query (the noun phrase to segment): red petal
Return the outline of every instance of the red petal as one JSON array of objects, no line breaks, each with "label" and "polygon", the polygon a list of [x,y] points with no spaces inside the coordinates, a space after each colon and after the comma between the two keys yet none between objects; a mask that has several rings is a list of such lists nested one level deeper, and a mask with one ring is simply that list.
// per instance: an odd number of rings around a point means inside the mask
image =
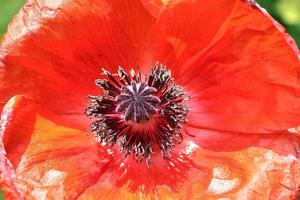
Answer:
[{"label": "red petal", "polygon": [[[4,42],[1,54],[4,74],[1,91],[2,103],[15,93],[28,94],[57,113],[71,114],[82,113],[86,102],[85,96],[95,92],[93,81],[98,75],[98,66],[139,65],[144,69],[153,64],[154,60],[159,60],[172,67],[176,80],[186,87],[193,98],[191,106],[193,111],[189,118],[192,125],[200,124],[212,128],[244,132],[265,132],[285,129],[299,124],[299,84],[297,80],[299,61],[295,52],[287,43],[285,35],[276,29],[274,22],[259,10],[239,1],[170,1],[157,17],[156,29],[153,29],[154,19],[145,11],[141,1],[127,1],[93,2],[93,7],[88,9],[90,2],[77,0],[79,2],[56,4],[43,2],[38,4],[30,1],[11,26]],[[155,6],[160,9],[161,1],[143,1],[144,5]],[[132,12],[137,20],[132,24]],[[55,31],[49,31],[50,27],[55,27]],[[260,22],[258,26],[255,22]]]},{"label": "red petal", "polygon": [[212,42],[221,26],[226,25],[227,20],[235,10],[235,5],[238,0],[214,0],[204,1],[198,0],[194,1],[190,0],[170,0],[161,10],[161,12],[157,19],[156,29],[157,45],[153,51],[154,59],[152,60],[157,60],[170,67],[172,67],[172,74],[177,75],[176,82],[185,70],[183,64],[189,61],[191,57],[204,49]]},{"label": "red petal", "polygon": [[[18,163],[22,154],[23,154],[30,139],[26,136],[30,130],[30,123],[34,117],[34,113],[30,114],[33,108],[31,106],[27,106],[29,102],[24,98],[17,96],[9,101],[3,109],[0,122],[0,185],[5,194],[5,199],[23,199],[23,196],[18,189],[15,182],[15,175],[13,165]],[[10,126],[19,120],[21,121],[20,127],[16,127]],[[23,119],[21,119],[26,116],[27,117],[29,124],[25,123]],[[24,131],[25,134],[18,132],[24,128],[29,131]],[[17,137],[12,135],[14,132],[19,133]],[[20,145],[15,146],[13,139]],[[6,158],[11,155],[11,159],[9,160]],[[17,110],[21,109],[22,108],[21,112],[17,112]],[[24,107],[26,109],[22,109]]]},{"label": "red petal", "polygon": [[10,197],[17,200],[23,196],[37,199],[50,198],[62,198],[73,199],[79,196],[85,189],[93,184],[98,178],[102,170],[106,170],[107,158],[103,157],[107,153],[103,150],[99,151],[95,140],[79,130],[73,129],[56,124],[48,119],[54,119],[55,115],[40,111],[38,106],[31,101],[21,96],[17,96],[10,100],[8,104],[4,108],[1,120],[1,138],[3,138],[3,144],[1,141],[0,157],[1,163],[0,167],[1,177],[0,183],[5,193],[5,197]]},{"label": "red petal", "polygon": [[[192,97],[190,121],[193,126],[199,125],[229,131],[252,132],[271,132],[299,125],[299,85],[297,76],[299,64],[298,51],[295,46],[291,47],[287,42],[286,35],[275,27],[274,22],[258,9],[239,0],[185,1],[169,1],[161,11],[160,1],[128,1],[100,1],[92,2],[81,0],[71,3],[62,2],[54,3],[29,1],[25,7],[12,24],[4,41],[0,61],[5,66],[2,70],[1,89],[2,103],[16,93],[27,94],[57,113],[63,113],[73,118],[77,113],[81,114],[86,104],[85,96],[97,92],[92,82],[98,75],[98,65],[115,67],[118,65],[129,66],[141,65],[143,71],[150,71],[147,67],[157,60],[171,66],[177,82],[181,83],[189,92]],[[147,11],[151,12],[146,5],[155,6],[160,9],[155,29],[153,27],[155,20]]]},{"label": "red petal", "polygon": [[[142,197],[164,199],[209,199],[228,198],[239,199],[247,197],[247,199],[293,199],[296,195],[297,189],[300,185],[300,162],[292,155],[279,155],[270,150],[254,147],[234,152],[219,152],[203,150],[191,141],[187,140],[177,147],[170,161],[161,160],[161,157],[154,157],[153,162],[150,168],[135,163],[131,158],[125,159],[115,149],[111,150],[102,147],[91,138],[83,132],[56,124],[49,120],[57,116],[41,110],[35,103],[21,96],[16,96],[5,107],[1,119],[1,137],[4,137],[4,144],[0,142],[0,185],[3,189],[7,199],[19,199],[23,197],[29,199],[138,199]],[[15,144],[15,148],[20,148],[20,152],[13,150],[9,144]]]},{"label": "red petal", "polygon": [[239,151],[250,147],[263,148],[273,151],[280,155],[285,156],[293,155],[298,158],[300,146],[300,136],[294,133],[288,132],[281,132],[266,134],[244,134],[237,132],[237,133],[218,131],[220,130],[208,130],[190,127],[186,126],[184,129],[190,134],[196,137],[192,138],[194,143],[198,145],[202,148],[212,150],[217,152]]},{"label": "red petal", "polygon": [[222,1],[213,0],[209,1],[176,1],[163,11],[158,20],[162,30],[161,34],[165,41],[163,48],[164,52],[159,52],[157,56],[164,60],[167,65],[172,66],[172,71],[176,81],[184,86],[185,90],[191,95],[189,124],[194,127],[205,128],[224,131],[263,133],[285,130],[300,124],[300,93],[299,72],[300,68],[299,53],[295,44],[279,25],[265,13],[258,8],[247,4],[243,1]]},{"label": "red petal", "polygon": [[102,67],[116,71],[119,65],[127,68],[141,64],[144,58],[139,56],[145,53],[148,46],[145,42],[150,36],[150,30],[154,22],[153,18],[144,8],[142,3],[138,0],[122,1],[116,0],[98,1],[94,0],[58,1],[39,1],[29,0],[12,22],[2,44],[0,51],[0,60],[1,72],[0,85],[1,106],[14,94],[26,94],[54,112],[75,118],[77,114],[82,114],[86,105],[88,94],[95,94],[99,91],[94,84],[94,80],[99,77]]},{"label": "red petal", "polygon": [[[115,151],[102,148],[83,132],[66,126],[58,116],[43,112],[31,102],[21,97],[15,97],[5,108],[1,119],[0,168],[1,175],[0,186],[4,189],[6,197],[18,199],[24,196],[29,198],[104,199],[129,199],[142,197],[164,199],[215,199],[222,198],[243,199],[295,199],[300,180],[299,174],[300,164],[292,145],[287,137],[281,135],[276,138],[272,135],[267,139],[249,137],[252,142],[247,142],[245,137],[239,137],[230,133],[221,137],[220,132],[227,130],[239,132],[256,132],[281,130],[299,123],[297,98],[299,86],[297,77],[299,61],[295,52],[288,44],[283,34],[278,31],[267,17],[258,10],[238,1],[176,1],[169,3],[155,29],[155,36],[150,36],[154,20],[142,7],[139,1],[78,1],[70,3],[59,1],[38,3],[30,1],[11,26],[1,49],[0,63],[4,66],[1,81],[1,95],[6,99],[16,93],[28,94],[57,113],[76,112],[81,113],[85,100],[83,96],[93,90],[92,81],[97,75],[97,64],[130,65],[153,63],[157,58],[172,67],[176,79],[192,94],[190,126],[197,127],[196,132],[203,126],[221,131],[214,135],[197,133],[196,143],[213,151],[203,150],[194,143],[187,140],[177,147],[170,161],[164,161],[155,157],[150,169],[135,164],[130,158],[125,160]],[[134,17],[128,13],[136,15],[138,22],[131,25]]]}]

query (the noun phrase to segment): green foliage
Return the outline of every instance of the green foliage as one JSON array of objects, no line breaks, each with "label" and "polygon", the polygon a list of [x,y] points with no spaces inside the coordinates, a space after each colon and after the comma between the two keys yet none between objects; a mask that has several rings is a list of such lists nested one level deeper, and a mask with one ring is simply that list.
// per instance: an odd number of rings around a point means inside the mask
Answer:
[{"label": "green foliage", "polygon": [[24,4],[25,0],[0,0],[0,35],[2,35],[6,32],[7,26],[9,22],[12,18],[18,11],[21,7]]},{"label": "green foliage", "polygon": [[1,189],[0,190],[0,200],[4,200],[4,195]]},{"label": "green foliage", "polygon": [[300,0],[257,0],[258,3],[264,8],[279,22],[285,27],[287,31],[296,41],[299,47],[300,45]]}]

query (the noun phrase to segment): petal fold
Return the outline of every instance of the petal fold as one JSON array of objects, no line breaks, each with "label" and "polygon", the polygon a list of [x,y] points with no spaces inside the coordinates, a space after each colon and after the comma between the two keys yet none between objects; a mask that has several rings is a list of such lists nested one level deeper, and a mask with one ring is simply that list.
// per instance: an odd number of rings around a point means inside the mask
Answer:
[{"label": "petal fold", "polygon": [[66,118],[75,118],[80,122],[85,120],[80,117],[86,106],[88,95],[95,95],[98,91],[94,84],[94,80],[100,76],[102,67],[116,73],[119,65],[126,70],[139,65],[143,62],[144,55],[150,45],[151,28],[154,22],[153,18],[145,9],[140,0],[100,0],[52,1],[40,0],[42,1],[29,0],[10,25],[0,47],[0,107],[13,96],[17,94],[26,94],[57,114],[64,114]]},{"label": "petal fold", "polygon": [[[250,200],[261,199],[293,199],[297,194],[297,190],[300,185],[300,163],[294,154],[279,154],[271,149],[258,146],[248,147],[233,151],[217,151],[203,149],[191,140],[185,140],[175,148],[173,156],[167,161],[158,156],[154,156],[150,169],[143,165],[138,165],[130,156],[126,159],[114,148],[104,148],[84,132],[55,123],[51,119],[59,117],[42,109],[38,104],[22,96],[16,96],[7,103],[2,113],[1,122],[1,137],[6,139],[1,140],[0,147],[1,172],[0,185],[4,190],[5,195],[11,199],[82,199],[138,199],[142,198],[147,199],[216,199],[221,198],[242,199],[246,197]],[[13,150],[10,144],[14,144],[20,151]],[[26,127],[21,125],[27,123]]]},{"label": "petal fold", "polygon": [[[244,133],[270,133],[287,130],[300,124],[300,83],[299,79],[300,65],[300,53],[294,42],[284,29],[265,12],[255,5],[251,6],[243,1],[213,1],[173,1],[177,3],[168,3],[168,7],[164,9],[158,20],[161,30],[161,34],[166,42],[161,49],[166,50],[169,54],[158,51],[160,56],[167,66],[170,66],[176,82],[181,84],[191,97],[189,105],[191,109],[189,116],[189,124],[194,127]],[[194,17],[188,21],[189,15],[185,11]],[[223,10],[218,12],[218,8]]]}]

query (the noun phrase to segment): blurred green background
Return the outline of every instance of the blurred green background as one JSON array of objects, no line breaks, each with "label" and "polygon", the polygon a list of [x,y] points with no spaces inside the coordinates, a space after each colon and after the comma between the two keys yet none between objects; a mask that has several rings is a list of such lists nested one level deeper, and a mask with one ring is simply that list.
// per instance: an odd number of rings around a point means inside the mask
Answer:
[{"label": "blurred green background", "polygon": [[[263,7],[267,9],[272,16],[285,26],[286,30],[294,37],[297,42],[298,46],[300,46],[300,0],[257,0],[258,3]],[[6,32],[7,26],[9,22],[12,18],[18,11],[23,4],[24,4],[25,0],[0,0],[0,38]],[[3,200],[3,194],[0,190],[0,200]]]}]

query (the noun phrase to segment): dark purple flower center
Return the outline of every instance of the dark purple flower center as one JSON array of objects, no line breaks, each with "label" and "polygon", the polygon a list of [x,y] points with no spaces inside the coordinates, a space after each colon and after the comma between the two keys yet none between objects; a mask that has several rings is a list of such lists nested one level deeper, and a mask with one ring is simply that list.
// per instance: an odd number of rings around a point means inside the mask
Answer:
[{"label": "dark purple flower center", "polygon": [[156,96],[151,94],[157,92],[157,89],[153,87],[149,87],[145,82],[142,82],[138,84],[136,81],[132,81],[130,85],[121,87],[121,94],[116,97],[115,100],[119,102],[119,103],[116,109],[117,112],[124,112],[125,120],[133,120],[138,123],[143,119],[145,120],[149,120],[151,115],[157,112],[156,106],[159,102],[160,104],[160,99]]},{"label": "dark purple flower center", "polygon": [[124,152],[126,157],[132,154],[135,160],[139,163],[145,159],[148,166],[151,161],[151,155],[158,151],[166,159],[170,156],[174,146],[182,141],[182,132],[181,134],[182,124],[188,122],[186,118],[189,111],[184,102],[189,99],[183,91],[180,86],[175,84],[170,72],[166,67],[160,64],[156,64],[153,68],[151,74],[142,77],[141,73],[134,74],[133,69],[130,76],[120,67],[117,74],[113,74],[103,69],[103,74],[107,76],[107,79],[96,80],[96,85],[100,87],[105,93],[100,96],[90,96],[90,104],[86,111],[86,115],[96,119],[91,125],[91,132],[95,134],[95,137],[100,143],[113,146],[118,143],[120,152]]}]

